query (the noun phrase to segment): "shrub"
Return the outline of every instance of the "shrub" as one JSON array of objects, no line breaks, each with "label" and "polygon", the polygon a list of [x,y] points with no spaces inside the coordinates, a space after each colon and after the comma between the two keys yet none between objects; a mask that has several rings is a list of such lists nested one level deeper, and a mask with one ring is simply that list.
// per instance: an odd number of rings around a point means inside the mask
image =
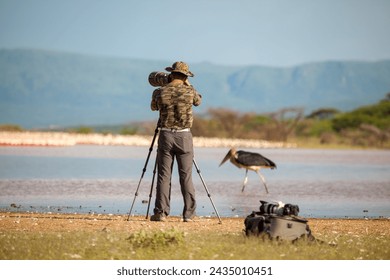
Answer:
[{"label": "shrub", "polygon": [[181,244],[184,239],[184,233],[175,229],[173,229],[166,231],[162,230],[153,232],[142,230],[131,234],[127,239],[134,247],[150,247],[154,248],[164,246],[168,246],[172,244]]},{"label": "shrub", "polygon": [[0,131],[6,131],[15,132],[19,132],[23,131],[22,127],[18,125],[12,124],[1,124],[0,127]]}]

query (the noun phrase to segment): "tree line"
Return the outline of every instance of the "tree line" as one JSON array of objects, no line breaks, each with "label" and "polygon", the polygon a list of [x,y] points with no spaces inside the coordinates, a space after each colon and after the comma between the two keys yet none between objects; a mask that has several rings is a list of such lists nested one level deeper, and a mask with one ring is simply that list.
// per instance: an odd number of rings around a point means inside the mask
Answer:
[{"label": "tree line", "polygon": [[[225,108],[212,108],[202,115],[195,115],[192,130],[193,136],[227,138],[254,139],[261,139],[271,141],[297,142],[301,146],[324,146],[328,145],[339,146],[354,146],[359,147],[390,148],[390,92],[384,99],[375,104],[361,107],[348,112],[342,112],[333,108],[320,108],[305,116],[303,108],[297,107],[281,109],[277,111],[265,114],[245,113]],[[136,134],[153,134],[156,123],[147,122],[134,125],[132,131]]]},{"label": "tree line", "polygon": [[286,108],[266,114],[242,113],[227,109],[209,109],[207,116],[197,116],[196,120],[192,129],[194,136],[239,138],[244,139],[262,139],[272,141],[295,141],[304,145],[308,142],[317,143],[320,145],[343,145],[367,147],[390,148],[390,92],[384,100],[372,105],[361,107],[349,112],[341,112],[336,109],[330,108],[320,108],[305,117],[303,108]]},{"label": "tree line", "polygon": [[[361,107],[348,112],[342,112],[332,108],[321,108],[305,116],[303,108],[296,107],[292,108],[285,108],[266,114],[244,113],[224,108],[210,108],[206,114],[194,116],[195,120],[192,129],[193,136],[226,138],[257,139],[272,141],[296,142],[302,146],[315,145],[343,145],[365,147],[390,148],[390,92],[384,99],[375,104]],[[154,134],[156,124],[153,122],[142,122],[126,125],[95,127],[82,126],[64,129],[72,133],[107,133],[127,135],[142,134]],[[20,126],[11,124],[0,125],[0,130],[13,131],[24,131]]]}]

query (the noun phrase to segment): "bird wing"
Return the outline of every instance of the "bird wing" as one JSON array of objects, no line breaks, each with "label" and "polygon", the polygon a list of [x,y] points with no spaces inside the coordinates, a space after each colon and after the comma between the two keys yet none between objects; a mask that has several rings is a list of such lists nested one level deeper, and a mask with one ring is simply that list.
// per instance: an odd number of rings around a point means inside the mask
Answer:
[{"label": "bird wing", "polygon": [[274,162],[260,154],[251,152],[243,151],[237,151],[236,156],[237,162],[245,166],[260,166],[267,167],[276,168],[276,164]]}]

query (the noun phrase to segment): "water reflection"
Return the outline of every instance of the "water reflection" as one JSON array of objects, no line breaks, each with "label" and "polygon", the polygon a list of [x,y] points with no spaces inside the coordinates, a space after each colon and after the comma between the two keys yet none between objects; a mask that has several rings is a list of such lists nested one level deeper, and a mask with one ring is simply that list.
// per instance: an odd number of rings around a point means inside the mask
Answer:
[{"label": "water reflection", "polygon": [[[229,164],[218,167],[220,161],[226,153],[227,149],[196,148],[195,153],[196,159],[216,207],[221,216],[246,216],[260,206],[259,200],[281,201],[300,205],[300,215],[308,217],[390,217],[390,151],[357,151],[285,149],[250,150],[260,153],[273,160],[279,167],[275,170],[264,170],[263,175],[267,178],[270,194],[266,195],[263,186],[255,173],[250,172],[248,184],[244,193],[240,192],[245,171]],[[148,151],[149,147],[76,146],[72,147],[41,148],[27,147],[0,147],[0,208],[11,210],[88,213],[89,212],[126,214],[130,208]],[[147,204],[151,187],[152,171],[155,155],[154,151],[140,187],[133,214],[146,214]],[[214,210],[200,179],[194,168],[194,181],[197,193],[198,206],[197,214],[203,216],[215,216]],[[183,205],[178,182],[176,167],[174,169],[172,199],[172,215],[180,215]],[[151,210],[154,204],[154,195],[151,202]]]}]

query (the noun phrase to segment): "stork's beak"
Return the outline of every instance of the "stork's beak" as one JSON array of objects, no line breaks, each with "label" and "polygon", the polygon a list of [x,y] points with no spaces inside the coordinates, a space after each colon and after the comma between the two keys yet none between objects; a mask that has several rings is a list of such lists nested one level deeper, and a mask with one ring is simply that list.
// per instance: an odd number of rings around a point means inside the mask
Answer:
[{"label": "stork's beak", "polygon": [[231,150],[229,150],[229,151],[221,162],[219,166],[220,166],[225,163],[225,162],[231,158]]}]

